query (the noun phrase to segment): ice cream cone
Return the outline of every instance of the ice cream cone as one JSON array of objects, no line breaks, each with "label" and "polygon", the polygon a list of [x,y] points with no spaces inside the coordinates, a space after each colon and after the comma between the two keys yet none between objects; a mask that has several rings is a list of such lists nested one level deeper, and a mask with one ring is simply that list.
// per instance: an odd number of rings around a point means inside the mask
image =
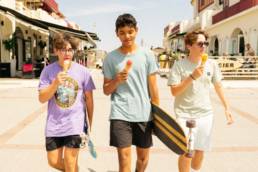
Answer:
[{"label": "ice cream cone", "polygon": [[69,60],[64,60],[63,68],[63,72],[67,72],[69,68],[71,61]]},{"label": "ice cream cone", "polygon": [[201,63],[202,66],[205,64],[208,58],[208,54],[204,53],[203,55],[202,53],[201,60],[202,60]]},{"label": "ice cream cone", "polygon": [[130,60],[128,60],[124,69],[126,72],[129,72],[132,66],[132,61]]}]

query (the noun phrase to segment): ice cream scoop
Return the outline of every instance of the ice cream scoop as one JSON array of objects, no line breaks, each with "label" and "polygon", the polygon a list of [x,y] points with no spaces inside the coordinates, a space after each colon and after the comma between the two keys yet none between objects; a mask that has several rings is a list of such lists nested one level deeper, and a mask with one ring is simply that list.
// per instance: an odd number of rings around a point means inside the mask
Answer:
[{"label": "ice cream scoop", "polygon": [[204,65],[206,62],[208,58],[208,54],[204,53],[203,55],[202,53],[201,60],[201,65]]},{"label": "ice cream scoop", "polygon": [[71,61],[69,60],[64,60],[63,67],[63,72],[67,72],[69,68]]},{"label": "ice cream scoop", "polygon": [[132,66],[132,61],[130,60],[128,60],[124,69],[124,71],[129,72]]}]

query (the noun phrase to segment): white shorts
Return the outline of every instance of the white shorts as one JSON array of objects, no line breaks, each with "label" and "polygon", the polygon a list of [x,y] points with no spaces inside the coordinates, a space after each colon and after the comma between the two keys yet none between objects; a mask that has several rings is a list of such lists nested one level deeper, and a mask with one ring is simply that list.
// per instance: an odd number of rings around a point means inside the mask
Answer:
[{"label": "white shorts", "polygon": [[[196,127],[192,129],[193,133],[193,150],[210,151],[211,147],[211,134],[213,126],[213,115],[209,115],[204,117],[194,119],[196,122]],[[177,118],[178,123],[180,124],[186,135],[188,138],[189,128],[186,127],[186,121],[190,119],[186,118],[179,118],[181,117]]]}]

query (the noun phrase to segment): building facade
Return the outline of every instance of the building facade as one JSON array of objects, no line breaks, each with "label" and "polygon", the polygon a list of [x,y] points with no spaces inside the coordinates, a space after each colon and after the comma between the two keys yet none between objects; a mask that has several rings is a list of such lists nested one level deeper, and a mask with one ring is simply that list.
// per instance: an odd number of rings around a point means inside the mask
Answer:
[{"label": "building facade", "polygon": [[[235,56],[240,55],[240,56],[245,54],[245,45],[249,43],[257,56],[258,48],[258,22],[255,22],[258,17],[258,0],[190,0],[193,7],[193,19],[186,21],[181,21],[171,29],[171,31],[166,38],[169,42],[179,42],[179,40],[183,43],[181,36],[185,32],[201,29],[207,31],[210,36],[210,45],[208,49],[208,52],[213,55],[228,55]],[[173,50],[177,50],[173,43],[169,45]],[[179,46],[184,47],[183,44]]]},{"label": "building facade", "polygon": [[22,76],[22,68],[25,63],[32,63],[36,67],[41,64],[44,58],[49,58],[53,55],[52,40],[53,34],[57,32],[64,32],[73,35],[81,40],[80,48],[82,51],[85,46],[96,46],[95,41],[99,39],[96,34],[87,32],[80,30],[79,26],[66,20],[63,14],[59,11],[58,4],[53,0],[0,0],[0,70],[0,76],[8,77],[9,74],[11,77]]}]

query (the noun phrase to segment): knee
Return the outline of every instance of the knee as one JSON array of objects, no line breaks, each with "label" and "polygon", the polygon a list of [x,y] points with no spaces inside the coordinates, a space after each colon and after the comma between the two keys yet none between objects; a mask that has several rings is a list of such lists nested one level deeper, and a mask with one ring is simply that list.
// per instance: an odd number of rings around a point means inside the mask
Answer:
[{"label": "knee", "polygon": [[65,168],[68,169],[75,169],[77,164],[77,161],[76,160],[66,159],[65,162]]},{"label": "knee", "polygon": [[194,159],[193,157],[192,165],[191,165],[193,169],[198,170],[201,168],[202,162],[204,157],[204,153],[200,151],[196,151],[195,154]]},{"label": "knee", "polygon": [[60,164],[57,160],[49,159],[48,160],[49,167],[50,166],[54,168],[59,168]]},{"label": "knee", "polygon": [[120,161],[125,162],[129,160],[130,158],[130,154],[128,153],[122,153],[124,154],[120,154],[119,157]]},{"label": "knee", "polygon": [[149,160],[148,156],[144,157],[138,157],[137,159],[138,163],[141,163],[143,165],[147,165]]}]

